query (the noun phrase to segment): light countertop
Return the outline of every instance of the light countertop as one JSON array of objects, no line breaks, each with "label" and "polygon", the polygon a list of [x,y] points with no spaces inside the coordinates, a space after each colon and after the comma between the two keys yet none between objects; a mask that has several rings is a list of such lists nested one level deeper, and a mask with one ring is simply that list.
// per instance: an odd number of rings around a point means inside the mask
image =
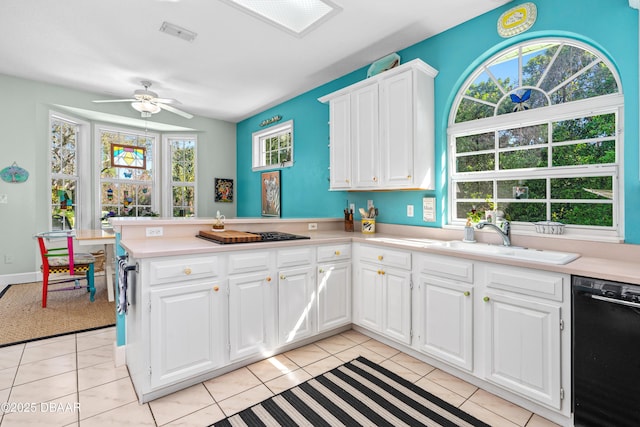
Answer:
[{"label": "light countertop", "polygon": [[294,240],[288,241],[227,244],[219,244],[194,237],[155,237],[136,239],[123,239],[121,244],[131,256],[137,259],[158,257],[224,253],[265,248],[273,249],[311,244],[315,245],[356,242],[380,245],[418,252],[451,256],[479,261],[571,274],[629,283],[640,284],[640,262],[625,260],[583,256],[565,265],[555,265],[501,258],[476,254],[455,252],[435,246],[425,247],[412,238],[388,234],[377,233],[373,235],[367,235],[357,232],[351,232],[335,231],[310,231],[296,233],[310,236],[310,240]]}]

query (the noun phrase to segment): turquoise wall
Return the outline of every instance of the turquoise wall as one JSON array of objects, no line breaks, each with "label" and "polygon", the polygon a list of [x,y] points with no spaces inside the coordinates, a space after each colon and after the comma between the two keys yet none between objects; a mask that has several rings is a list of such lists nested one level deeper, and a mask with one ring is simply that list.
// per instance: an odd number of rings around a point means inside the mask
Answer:
[{"label": "turquoise wall", "polygon": [[[379,222],[440,227],[447,213],[446,131],[449,112],[455,96],[463,82],[476,66],[497,52],[521,41],[539,37],[558,36],[572,38],[588,43],[603,52],[615,66],[620,76],[625,97],[624,132],[624,151],[623,155],[625,196],[624,205],[626,242],[640,244],[640,227],[638,223],[640,208],[640,192],[638,138],[639,129],[638,82],[638,10],[630,8],[627,0],[537,0],[538,19],[530,30],[518,36],[507,39],[500,38],[496,31],[496,23],[500,14],[519,3],[513,2],[486,14],[398,52],[404,62],[419,58],[440,71],[435,81],[436,167],[436,191],[353,192],[329,192],[328,106],[316,101],[319,97],[364,79],[368,66],[360,69],[238,123],[237,128],[237,216],[260,216],[260,172],[251,172],[251,133],[261,129],[258,123],[275,115],[282,115],[284,120],[294,119],[294,167],[282,169],[282,217],[340,217],[348,200],[363,208],[370,198],[379,209]],[[433,223],[424,223],[420,211],[424,196],[434,196],[437,200],[437,220]],[[417,215],[410,219],[406,215],[406,207],[409,203],[415,206]]]}]

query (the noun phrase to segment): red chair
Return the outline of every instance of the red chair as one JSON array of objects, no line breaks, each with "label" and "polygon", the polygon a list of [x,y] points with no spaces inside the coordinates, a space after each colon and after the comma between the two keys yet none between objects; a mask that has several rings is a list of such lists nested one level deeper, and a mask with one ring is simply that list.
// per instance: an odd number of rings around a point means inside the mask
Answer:
[{"label": "red chair", "polygon": [[[38,242],[42,260],[41,270],[43,275],[42,307],[46,309],[49,280],[49,276],[53,274],[64,274],[70,276],[75,276],[80,274],[84,274],[87,281],[87,286],[80,286],[79,278],[73,278],[54,282],[59,283],[74,281],[74,286],[50,290],[52,291],[75,290],[85,287],[90,294],[90,301],[93,302],[95,298],[94,271],[94,266],[95,260],[94,256],[88,253],[74,253],[73,246],[73,230],[60,230],[56,231],[39,233],[35,236]],[[47,247],[46,241],[59,240],[66,239],[66,247]]]}]

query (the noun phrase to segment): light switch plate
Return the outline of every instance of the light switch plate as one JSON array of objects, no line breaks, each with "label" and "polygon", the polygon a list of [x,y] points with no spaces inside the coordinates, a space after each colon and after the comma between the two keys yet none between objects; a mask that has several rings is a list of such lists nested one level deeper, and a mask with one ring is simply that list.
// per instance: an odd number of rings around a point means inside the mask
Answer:
[{"label": "light switch plate", "polygon": [[8,195],[6,194],[0,194],[0,204],[7,204],[8,202]]},{"label": "light switch plate", "polygon": [[414,215],[414,206],[412,205],[407,205],[407,217],[413,217]]}]

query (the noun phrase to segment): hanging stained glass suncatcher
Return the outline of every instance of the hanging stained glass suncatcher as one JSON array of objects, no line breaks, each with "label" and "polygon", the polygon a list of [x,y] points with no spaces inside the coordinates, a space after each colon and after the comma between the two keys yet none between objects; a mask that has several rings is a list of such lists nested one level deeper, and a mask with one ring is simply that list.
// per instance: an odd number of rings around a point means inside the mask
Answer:
[{"label": "hanging stained glass suncatcher", "polygon": [[111,167],[121,167],[139,169],[146,169],[146,147],[132,146],[115,143],[111,143]]}]

